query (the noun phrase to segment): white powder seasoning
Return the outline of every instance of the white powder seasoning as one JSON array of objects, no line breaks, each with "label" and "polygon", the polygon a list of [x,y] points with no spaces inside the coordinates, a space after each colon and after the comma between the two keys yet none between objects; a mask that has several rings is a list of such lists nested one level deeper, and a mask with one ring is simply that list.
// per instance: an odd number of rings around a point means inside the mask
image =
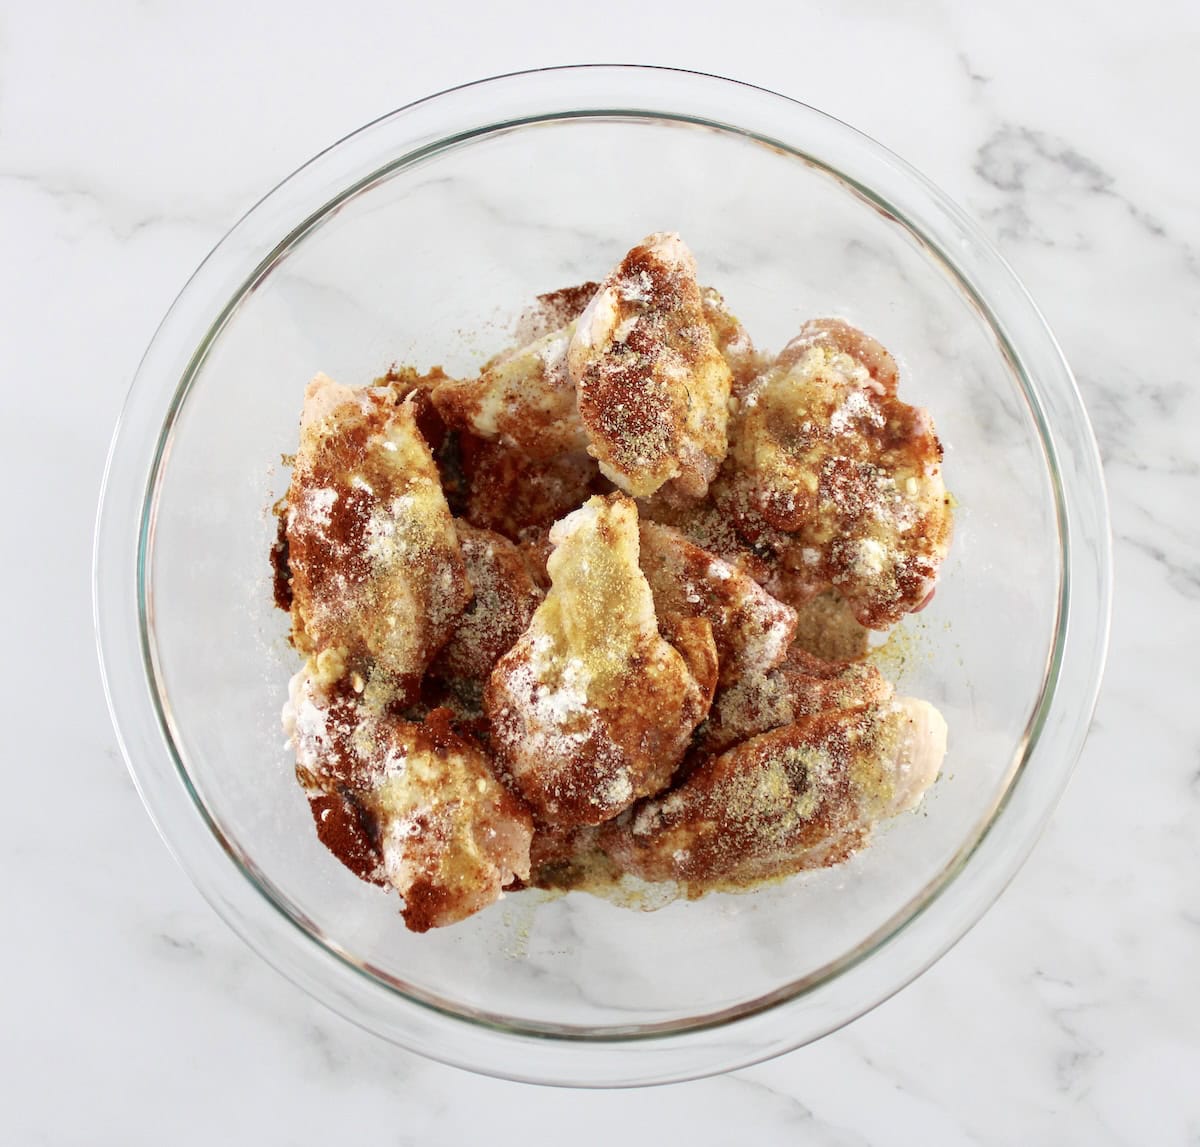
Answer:
[{"label": "white powder seasoning", "polygon": [[631,826],[631,830],[634,835],[646,835],[658,828],[662,821],[660,801],[648,801],[637,811]]},{"label": "white powder seasoning", "polygon": [[310,523],[315,526],[324,527],[329,526],[331,519],[331,511],[338,498],[336,490],[326,487],[307,491],[304,497],[304,511]]},{"label": "white powder seasoning", "polygon": [[622,768],[601,786],[604,806],[611,808],[626,805],[632,800],[634,792],[628,769]]},{"label": "white powder seasoning", "polygon": [[[560,728],[587,713],[590,675],[584,662],[578,656],[557,661],[552,654],[553,640],[548,634],[541,634],[532,641],[530,662],[521,675],[527,674],[531,687],[535,721],[540,725]],[[550,682],[557,668],[558,683]]]},{"label": "white powder seasoning", "polygon": [[794,626],[791,618],[785,617],[771,624],[762,636],[756,651],[762,664],[775,665],[783,658],[790,643]]},{"label": "white powder seasoning", "polygon": [[289,687],[289,696],[283,711],[284,730],[295,749],[298,764],[303,768],[316,769],[323,755],[329,750],[331,741],[327,721],[327,712],[314,702],[311,686],[306,671],[302,670],[293,677]]},{"label": "white powder seasoning", "polygon": [[707,570],[707,576],[712,579],[723,581],[728,580],[732,577],[732,567],[726,562],[719,559],[715,559],[710,564]]},{"label": "white powder seasoning", "polygon": [[871,401],[868,392],[863,389],[854,389],[843,401],[830,417],[829,424],[830,431],[835,434],[845,434],[854,421],[865,421],[878,428],[884,424],[884,418],[882,414]]},{"label": "white powder seasoning", "polygon": [[389,748],[381,762],[382,780],[390,779],[402,776],[405,772],[407,767],[407,753],[401,749]]},{"label": "white powder seasoning", "polygon": [[366,553],[374,561],[392,562],[404,555],[408,548],[408,540],[402,531],[414,514],[416,502],[412,495],[405,494],[392,499],[389,507],[378,506],[373,509],[365,527]]},{"label": "white powder seasoning", "polygon": [[867,580],[877,577],[882,573],[888,560],[888,555],[884,546],[877,540],[870,538],[864,538],[859,541],[854,552],[853,571],[857,577]]},{"label": "white powder seasoning", "polygon": [[561,728],[573,719],[583,715],[587,712],[588,700],[587,692],[569,679],[565,672],[558,687],[541,684],[535,687],[533,696],[535,716],[540,723]]},{"label": "white powder seasoning", "polygon": [[565,327],[546,336],[537,349],[537,354],[543,365],[544,371],[548,375],[552,372],[556,372],[565,366],[567,352],[574,329],[574,323]]},{"label": "white powder seasoning", "polygon": [[555,673],[553,658],[548,656],[553,640],[543,633],[532,641],[529,660],[515,667],[510,675],[509,688],[515,697],[528,699],[528,703],[518,706],[522,713],[523,736],[528,757],[545,757],[560,763],[570,760],[574,754],[595,732],[596,714],[588,705],[586,666],[577,658],[565,659],[560,673]]}]

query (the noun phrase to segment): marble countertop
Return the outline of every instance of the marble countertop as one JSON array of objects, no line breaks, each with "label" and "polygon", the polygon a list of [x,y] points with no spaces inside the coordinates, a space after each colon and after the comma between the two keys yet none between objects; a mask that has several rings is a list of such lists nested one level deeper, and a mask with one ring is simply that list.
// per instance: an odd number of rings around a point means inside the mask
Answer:
[{"label": "marble countertop", "polygon": [[[990,5],[884,0],[787,4],[746,0],[704,20],[693,5],[610,0],[601,14],[573,19],[566,5],[515,0],[464,14],[456,5],[119,2],[46,4],[14,0],[0,7],[0,347],[6,542],[3,546],[5,766],[11,813],[0,839],[6,910],[0,961],[0,1139],[13,1145],[343,1142],[348,1133],[383,1144],[546,1143],[552,1127],[580,1146],[610,1142],[889,1144],[1200,1144],[1200,717],[1195,660],[1200,643],[1200,159],[1195,145],[1200,9],[1192,0],[1150,0],[1140,5],[1029,0]],[[257,197],[322,146],[409,99],[486,74],[581,59],[664,63],[727,74],[797,96],[863,129],[915,163],[979,219],[1038,299],[1077,373],[1104,455],[1113,513],[1117,588],[1110,665],[1092,733],[1069,791],[1032,859],[986,918],[928,974],[862,1020],[804,1050],[728,1076],[634,1093],[574,1093],[481,1079],[398,1051],[342,1021],[273,972],[222,924],[168,857],[127,778],[105,710],[91,639],[89,575],[92,514],[109,434],[138,358],[172,297],[208,249]]]}]

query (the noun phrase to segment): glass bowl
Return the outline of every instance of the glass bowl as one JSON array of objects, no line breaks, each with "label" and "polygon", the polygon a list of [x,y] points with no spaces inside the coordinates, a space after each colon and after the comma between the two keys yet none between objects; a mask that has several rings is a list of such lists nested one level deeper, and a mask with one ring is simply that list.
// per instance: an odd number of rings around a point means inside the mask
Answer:
[{"label": "glass bowl", "polygon": [[[404,1047],[456,1065],[521,1080],[594,1086],[670,1081],[732,1068],[811,1042],[875,1005],[923,971],[980,916],[1014,874],[1062,792],[1085,735],[1103,664],[1109,604],[1109,537],[1099,458],[1072,376],[1042,318],[1014,275],[960,211],[914,170],[868,138],[813,109],[760,89],[704,75],[651,68],[578,67],[509,75],[449,91],[383,117],[324,152],[271,192],[219,244],[177,298],[145,355],[115,434],[99,513],[95,567],[96,623],[109,702],[130,770],[162,835],[192,879],[227,922],[278,969],[338,1012]],[[295,657],[286,640],[287,617],[272,607],[267,557],[305,382],[319,369],[348,384],[364,384],[397,360],[469,373],[505,341],[506,324],[535,294],[599,276],[633,243],[652,230],[678,230],[760,346],[777,349],[812,315],[841,314],[878,337],[902,362],[902,396],[933,411],[946,448],[945,477],[958,502],[955,544],[935,600],[877,654],[900,689],[938,704],[952,731],[945,770],[919,811],[884,825],[871,847],[846,864],[758,890],[637,912],[582,894],[519,893],[459,926],[418,936],[404,931],[395,897],[358,881],[319,846],[278,720]]]}]

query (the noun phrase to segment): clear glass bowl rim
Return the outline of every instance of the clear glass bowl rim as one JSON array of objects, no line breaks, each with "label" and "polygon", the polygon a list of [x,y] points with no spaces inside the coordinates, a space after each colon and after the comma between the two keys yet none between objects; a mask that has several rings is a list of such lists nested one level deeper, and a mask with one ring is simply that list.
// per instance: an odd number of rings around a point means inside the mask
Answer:
[{"label": "clear glass bowl rim", "polygon": [[[743,1066],[812,1041],[859,1016],[911,981],[956,942],[995,900],[1027,856],[1069,779],[1095,705],[1107,646],[1111,593],[1111,553],[1107,508],[1098,452],[1071,372],[1044,320],[1015,275],[972,222],[928,180],[873,140],[816,109],[752,85],[694,72],[630,65],[584,65],[508,74],[449,89],[383,116],[325,150],[271,191],[236,224],[195,272],[168,312],[143,357],[116,428],[101,489],[93,572],[94,621],[108,705],[127,766],[162,837],[197,887],[232,928],[276,968],[335,1011],[402,1046],[439,1060],[505,1078],[581,1086],[616,1086],[673,1081]],[[1059,625],[1045,686],[1005,793],[986,824],[922,900],[821,976],[732,1012],[664,1030],[540,1031],[446,1010],[393,990],[268,892],[235,843],[224,839],[192,789],[170,733],[169,706],[155,685],[145,562],[152,543],[154,500],[174,421],[197,368],[238,301],[338,202],[424,156],[472,138],[544,120],[587,116],[673,119],[749,136],[821,166],[918,238],[984,314],[1013,365],[1041,431],[1057,504],[1063,557]]]}]

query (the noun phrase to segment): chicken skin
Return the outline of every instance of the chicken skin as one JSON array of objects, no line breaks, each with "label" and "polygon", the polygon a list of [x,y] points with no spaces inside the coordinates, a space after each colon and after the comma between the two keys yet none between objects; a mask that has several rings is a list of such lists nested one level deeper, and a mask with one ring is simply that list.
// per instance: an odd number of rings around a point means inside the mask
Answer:
[{"label": "chicken skin", "polygon": [[490,359],[476,378],[452,379],[442,375],[437,386],[431,388],[431,400],[449,427],[516,449],[530,459],[545,460],[586,449],[587,438],[579,418],[574,383],[567,375],[566,356],[577,318],[599,286],[594,281],[544,294],[522,315],[516,331],[517,344]]},{"label": "chicken skin", "polygon": [[756,349],[746,329],[730,311],[722,295],[712,287],[701,287],[701,302],[704,314],[716,345],[728,365],[731,375],[731,395],[739,398],[768,363]]},{"label": "chicken skin", "polygon": [[475,379],[443,381],[432,393],[433,402],[447,424],[518,449],[531,458],[551,458],[559,454],[583,450],[588,442],[579,418],[574,385],[567,375],[567,349],[575,329],[574,322],[493,359]]},{"label": "chicken skin", "polygon": [[720,753],[738,742],[817,714],[885,703],[892,697],[893,689],[873,665],[860,662],[828,662],[814,657],[793,644],[782,664],[774,668],[753,668],[717,693],[697,744],[698,752]]}]

